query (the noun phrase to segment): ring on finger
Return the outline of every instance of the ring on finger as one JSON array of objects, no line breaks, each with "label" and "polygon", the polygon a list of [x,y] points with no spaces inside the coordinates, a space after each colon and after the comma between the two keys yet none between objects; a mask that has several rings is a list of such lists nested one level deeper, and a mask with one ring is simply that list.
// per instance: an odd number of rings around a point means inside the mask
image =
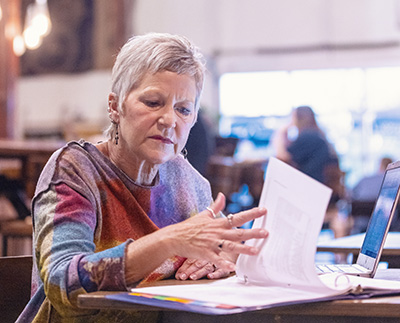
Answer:
[{"label": "ring on finger", "polygon": [[205,208],[210,212],[214,219],[218,217],[217,216],[212,208],[208,207]]},{"label": "ring on finger", "polygon": [[227,214],[227,218],[229,225],[233,228],[234,227],[233,220],[233,216],[234,215],[230,214],[228,216]]}]

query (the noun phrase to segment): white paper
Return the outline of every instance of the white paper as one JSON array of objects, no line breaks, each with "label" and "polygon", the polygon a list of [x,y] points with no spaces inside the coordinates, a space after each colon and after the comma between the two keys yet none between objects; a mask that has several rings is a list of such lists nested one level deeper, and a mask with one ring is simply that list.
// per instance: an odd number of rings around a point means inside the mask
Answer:
[{"label": "white paper", "polygon": [[237,264],[237,276],[254,284],[290,286],[295,287],[305,286],[309,289],[325,288],[316,274],[314,261],[317,241],[331,194],[331,189],[317,181],[275,158],[271,158],[268,164],[264,185],[259,205],[267,209],[267,216],[255,220],[253,227],[266,228],[269,232],[269,236],[265,241],[255,240],[245,243],[261,248],[260,253],[256,256],[240,255]]},{"label": "white paper", "polygon": [[397,281],[363,277],[359,277],[354,275],[349,275],[334,273],[330,274],[325,274],[320,276],[321,281],[326,285],[332,288],[343,288],[350,285],[354,288],[358,286],[362,287],[362,290],[374,290],[378,291],[399,290],[400,292],[400,281]]},{"label": "white paper", "polygon": [[219,304],[224,304],[241,307],[265,307],[269,305],[280,304],[322,298],[339,294],[343,291],[327,288],[323,291],[311,291],[279,286],[269,286],[251,285],[245,284],[235,276],[225,279],[203,284],[184,284],[154,287],[147,287],[132,289],[132,292],[134,292],[174,297],[195,300],[207,303],[211,306]]}]

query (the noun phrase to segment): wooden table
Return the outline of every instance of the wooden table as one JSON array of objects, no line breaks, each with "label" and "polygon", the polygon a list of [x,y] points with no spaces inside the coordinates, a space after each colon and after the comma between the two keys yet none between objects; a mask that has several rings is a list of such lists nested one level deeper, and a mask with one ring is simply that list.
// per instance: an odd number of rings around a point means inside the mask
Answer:
[{"label": "wooden table", "polygon": [[[162,312],[163,321],[168,322],[265,322],[357,322],[400,322],[400,296],[380,297],[360,300],[345,300],[313,303],[285,306],[262,310],[229,315],[220,315],[216,316],[162,309],[154,307],[126,303],[106,298],[105,296],[111,293],[122,293],[120,292],[96,292],[78,296],[78,303],[81,308],[90,309],[109,309],[132,310],[157,311]],[[400,280],[400,269],[389,269],[385,270],[378,270],[376,278],[385,279]]]},{"label": "wooden table", "polygon": [[62,141],[27,140],[12,140],[0,139],[0,159],[16,159],[21,161],[21,178],[25,184],[28,197],[32,197],[36,186],[36,184],[43,167],[53,152],[64,145],[66,143]]}]

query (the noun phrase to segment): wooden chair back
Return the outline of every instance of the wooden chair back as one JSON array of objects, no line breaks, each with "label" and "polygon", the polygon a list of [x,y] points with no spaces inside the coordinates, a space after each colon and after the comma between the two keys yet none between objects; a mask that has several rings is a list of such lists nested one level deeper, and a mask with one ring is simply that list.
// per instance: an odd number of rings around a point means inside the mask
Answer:
[{"label": "wooden chair back", "polygon": [[8,221],[0,222],[0,234],[2,237],[2,256],[31,255],[32,251],[32,219],[29,215],[25,220],[12,220]]},{"label": "wooden chair back", "polygon": [[31,285],[32,261],[32,256],[17,256],[13,257],[0,257],[0,321],[4,323],[13,322],[16,320],[30,299]]}]

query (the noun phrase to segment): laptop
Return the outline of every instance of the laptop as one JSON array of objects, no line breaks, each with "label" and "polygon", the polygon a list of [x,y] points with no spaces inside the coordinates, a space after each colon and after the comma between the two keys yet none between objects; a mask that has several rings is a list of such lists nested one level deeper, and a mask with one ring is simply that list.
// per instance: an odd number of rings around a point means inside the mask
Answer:
[{"label": "laptop", "polygon": [[336,264],[332,265],[320,264],[316,265],[317,274],[336,272],[364,277],[372,277],[375,275],[380,259],[382,251],[391,222],[396,210],[399,198],[400,174],[400,160],[389,164],[385,172],[378,196],[373,210],[357,260],[356,264]]}]

